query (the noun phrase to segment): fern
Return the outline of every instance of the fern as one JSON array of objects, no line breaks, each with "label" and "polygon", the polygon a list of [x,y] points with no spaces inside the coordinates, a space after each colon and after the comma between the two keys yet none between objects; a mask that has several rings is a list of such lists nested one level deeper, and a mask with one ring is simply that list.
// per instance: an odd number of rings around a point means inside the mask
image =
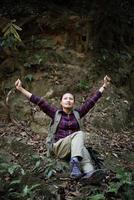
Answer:
[{"label": "fern", "polygon": [[16,47],[17,45],[18,44],[22,42],[21,38],[18,32],[18,31],[22,31],[22,30],[19,26],[15,24],[16,20],[11,20],[11,22],[10,22],[4,27],[2,31],[3,35],[3,44],[1,45],[11,47]]},{"label": "fern", "polygon": [[89,200],[105,200],[105,196],[104,195],[100,193],[101,194],[97,194],[92,196],[87,199]]},{"label": "fern", "polygon": [[8,37],[12,35],[13,35],[13,36],[17,41],[21,42],[22,41],[17,31],[21,31],[22,30],[19,26],[18,27],[15,23],[16,20],[12,20],[11,22],[6,25],[6,27],[3,27],[5,28],[1,31],[4,33],[4,37]]}]

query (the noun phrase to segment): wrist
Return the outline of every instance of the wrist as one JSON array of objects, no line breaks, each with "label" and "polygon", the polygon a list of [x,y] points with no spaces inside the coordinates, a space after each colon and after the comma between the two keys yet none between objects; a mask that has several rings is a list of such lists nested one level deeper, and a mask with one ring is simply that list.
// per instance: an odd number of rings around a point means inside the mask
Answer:
[{"label": "wrist", "polygon": [[23,91],[23,87],[18,87],[17,90],[21,92]]},{"label": "wrist", "polygon": [[105,89],[102,85],[99,90],[102,94]]},{"label": "wrist", "polygon": [[101,86],[105,89],[108,87],[106,86],[108,85],[104,84]]}]

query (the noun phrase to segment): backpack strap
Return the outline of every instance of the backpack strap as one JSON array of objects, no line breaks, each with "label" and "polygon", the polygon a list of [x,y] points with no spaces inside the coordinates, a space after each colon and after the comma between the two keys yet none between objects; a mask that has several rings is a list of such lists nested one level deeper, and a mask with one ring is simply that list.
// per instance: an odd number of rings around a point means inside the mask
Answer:
[{"label": "backpack strap", "polygon": [[53,136],[55,134],[59,123],[61,119],[61,114],[58,109],[55,114],[53,123],[51,123],[50,128],[50,132]]},{"label": "backpack strap", "polygon": [[51,155],[53,142],[55,141],[53,141],[54,139],[54,134],[55,134],[59,123],[61,119],[61,114],[58,109],[55,114],[53,122],[50,123],[48,130],[48,135],[46,139],[46,143],[47,153],[47,157],[49,157]]},{"label": "backpack strap", "polygon": [[77,110],[73,110],[74,115],[79,125],[81,131],[82,129],[83,131],[83,124],[81,120],[79,112]]}]

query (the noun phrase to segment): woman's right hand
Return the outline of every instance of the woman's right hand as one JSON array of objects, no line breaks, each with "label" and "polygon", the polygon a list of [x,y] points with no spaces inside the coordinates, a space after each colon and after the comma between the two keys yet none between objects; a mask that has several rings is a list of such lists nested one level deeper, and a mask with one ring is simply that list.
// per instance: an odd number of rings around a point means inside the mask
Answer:
[{"label": "woman's right hand", "polygon": [[104,78],[104,82],[103,87],[106,88],[110,85],[111,78],[110,77],[106,75]]},{"label": "woman's right hand", "polygon": [[15,86],[17,90],[21,90],[22,88],[22,83],[20,79],[19,79],[15,82]]},{"label": "woman's right hand", "polygon": [[15,86],[17,90],[18,90],[24,95],[28,98],[29,98],[29,100],[32,95],[32,93],[31,93],[25,89],[23,88],[22,83],[20,79],[19,79],[15,82]]}]

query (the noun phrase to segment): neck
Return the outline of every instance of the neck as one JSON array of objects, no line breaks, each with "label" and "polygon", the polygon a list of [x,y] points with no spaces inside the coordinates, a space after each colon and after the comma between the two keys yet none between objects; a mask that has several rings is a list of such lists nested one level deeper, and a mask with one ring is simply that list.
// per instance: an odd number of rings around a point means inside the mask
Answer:
[{"label": "neck", "polygon": [[72,111],[72,107],[71,109],[63,108],[63,110],[66,114],[70,114]]}]

